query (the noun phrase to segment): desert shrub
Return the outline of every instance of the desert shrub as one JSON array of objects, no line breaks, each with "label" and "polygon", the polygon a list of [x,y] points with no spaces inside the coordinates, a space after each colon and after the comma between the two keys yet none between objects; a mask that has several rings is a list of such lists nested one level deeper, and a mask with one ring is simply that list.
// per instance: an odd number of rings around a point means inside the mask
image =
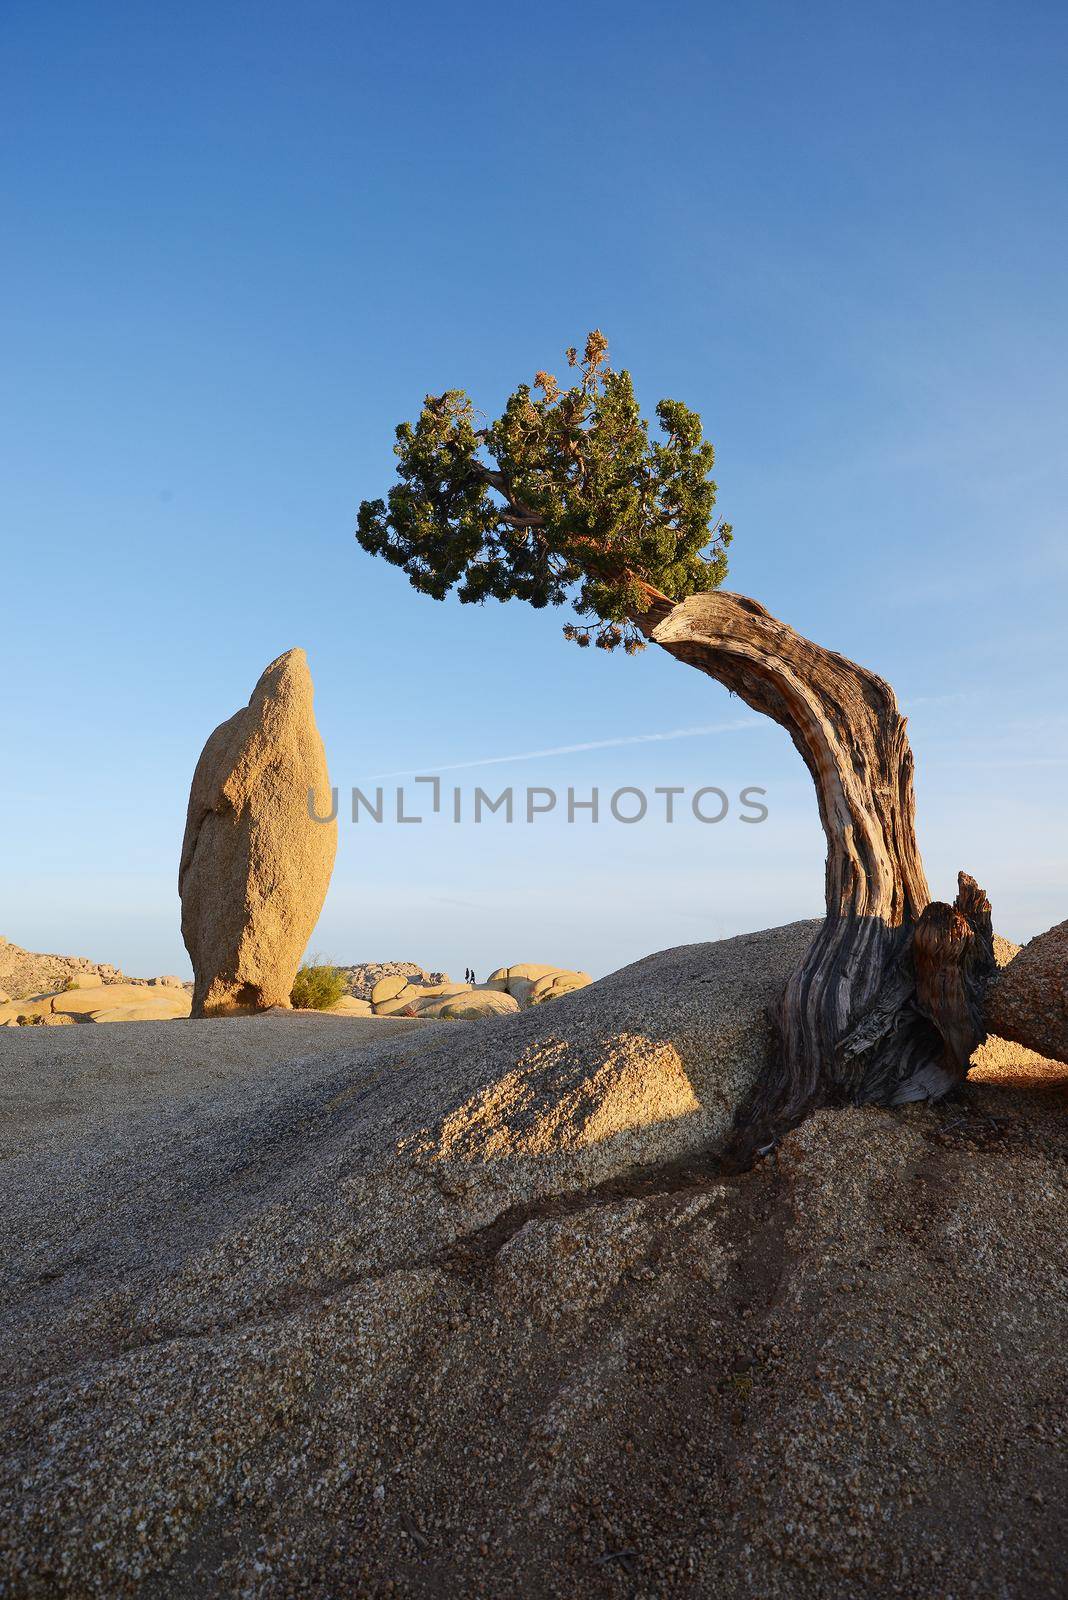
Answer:
[{"label": "desert shrub", "polygon": [[340,1000],[345,992],[345,976],[339,969],[315,956],[311,962],[301,966],[296,976],[291,993],[291,1004],[296,1008],[305,1009],[328,1010]]}]

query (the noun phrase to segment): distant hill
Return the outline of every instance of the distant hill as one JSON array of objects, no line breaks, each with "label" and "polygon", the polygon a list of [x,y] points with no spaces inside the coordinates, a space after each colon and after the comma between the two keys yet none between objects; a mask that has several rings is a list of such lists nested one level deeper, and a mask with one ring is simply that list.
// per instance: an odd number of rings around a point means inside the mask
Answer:
[{"label": "distant hill", "polygon": [[58,989],[71,977],[81,974],[97,975],[105,984],[121,983],[148,984],[149,978],[128,978],[120,968],[105,962],[94,962],[87,957],[31,952],[0,936],[0,989],[13,999],[22,999],[34,994]]}]

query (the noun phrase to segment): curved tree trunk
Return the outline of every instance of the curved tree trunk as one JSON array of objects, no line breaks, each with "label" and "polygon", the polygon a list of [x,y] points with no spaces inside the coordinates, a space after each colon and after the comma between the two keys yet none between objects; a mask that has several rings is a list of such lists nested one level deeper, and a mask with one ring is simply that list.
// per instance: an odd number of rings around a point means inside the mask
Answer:
[{"label": "curved tree trunk", "polygon": [[646,636],[670,654],[710,675],[787,729],[813,777],[826,840],[826,920],[783,995],[778,1015],[779,1050],[768,1075],[743,1113],[739,1138],[751,1152],[766,1146],[816,1104],[834,1099],[888,1104],[942,1095],[963,1077],[972,1051],[983,1036],[980,1000],[994,966],[989,907],[980,889],[962,875],[955,907],[931,903],[914,830],[913,758],[892,689],[875,674],[797,634],[749,598],[714,590],[674,605],[660,597],[638,622]]}]

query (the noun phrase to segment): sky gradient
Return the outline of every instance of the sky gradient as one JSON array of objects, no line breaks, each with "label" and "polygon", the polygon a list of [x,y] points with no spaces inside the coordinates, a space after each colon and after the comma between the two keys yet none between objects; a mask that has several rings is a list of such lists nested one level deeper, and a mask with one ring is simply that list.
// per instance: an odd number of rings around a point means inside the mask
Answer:
[{"label": "sky gradient", "polygon": [[1063,918],[1068,900],[1065,503],[1068,14],[1061,5],[574,5],[375,8],[313,2],[306,5],[5,5],[0,23],[4,217],[0,527],[7,580],[0,932],[22,945],[118,962],[131,973],[186,972],[175,881],[189,779],[207,734],[247,699],[263,666],[292,644],[308,650],[331,774],[343,792],[379,773],[454,771],[464,787],[713,785],[767,789],[766,823],[514,824],[342,825],[335,877],[313,946],[340,961],[404,958],[456,973],[530,958],[606,971],[656,949],[820,913],[824,853],[811,782],[786,737],[711,681],[665,658],[580,652],[560,639],[561,613],[433,603],[354,544],[356,504],[389,487],[393,428],[431,392],[464,386],[486,412],[599,325],[648,410],[664,395],[697,408],[718,451],[719,509],[736,527],[728,585],[889,679],[908,714],[917,767],[919,833],[933,894],[951,899],[962,866],[989,890],[999,931],[1021,939]]}]

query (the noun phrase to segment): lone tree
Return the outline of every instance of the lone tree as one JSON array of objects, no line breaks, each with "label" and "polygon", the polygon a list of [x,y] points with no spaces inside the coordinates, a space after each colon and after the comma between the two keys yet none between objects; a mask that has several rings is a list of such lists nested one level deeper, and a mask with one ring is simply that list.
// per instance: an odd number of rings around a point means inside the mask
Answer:
[{"label": "lone tree", "polygon": [[700,417],[677,400],[658,403],[656,434],[640,413],[629,373],[610,369],[606,339],[595,330],[582,353],[566,353],[577,380],[563,388],[545,371],[515,390],[498,420],[478,427],[473,403],[460,389],[426,399],[418,420],[396,428],[399,480],[383,500],[362,502],[356,536],[364,549],[401,567],[417,590],[440,600],[454,589],[463,603],[520,598],[537,607],[571,602],[579,618],[562,631],[580,646],[639,651],[649,642],[716,679],[786,729],[812,774],[827,842],[825,921],[782,996],[777,1015],[778,1048],[738,1121],[742,1152],[760,1151],[820,1102],[891,1103],[942,1096],[964,1078],[972,1051],[983,1037],[982,996],[995,967],[989,903],[972,878],[960,873],[954,906],[931,901],[915,836],[912,756],[893,690],[877,675],[797,634],[750,598],[722,591],[732,527],[715,521],[714,447],[704,438]]}]

